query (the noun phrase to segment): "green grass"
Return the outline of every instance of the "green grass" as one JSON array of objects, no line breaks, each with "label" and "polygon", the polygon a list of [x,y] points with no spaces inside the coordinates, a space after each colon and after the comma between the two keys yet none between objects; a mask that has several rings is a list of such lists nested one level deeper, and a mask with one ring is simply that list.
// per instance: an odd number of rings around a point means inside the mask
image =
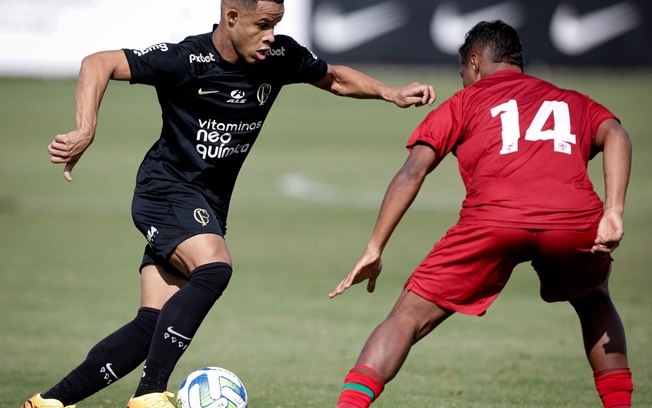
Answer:
[{"label": "green grass", "polygon": [[[430,205],[439,198],[460,202],[464,193],[454,160],[450,157],[428,179],[419,200],[400,225],[386,251],[384,272],[374,296],[359,287],[332,301],[326,295],[357,259],[370,234],[384,188],[405,158],[404,141],[427,112],[427,108],[402,110],[381,102],[340,99],[308,86],[296,85],[284,90],[241,174],[232,204],[227,239],[234,261],[235,274],[226,293],[208,317],[171,379],[170,388],[177,388],[186,373],[205,365],[220,365],[235,372],[245,381],[253,408],[333,407],[345,375],[372,329],[385,317],[411,270],[457,217],[457,205]],[[75,169],[73,183],[65,183],[60,168],[49,163],[46,146],[54,135],[74,127],[74,81],[0,79],[0,309],[0,407],[16,407],[32,393],[45,390],[80,362],[91,345],[133,317],[139,304],[139,278],[136,270],[145,243],[130,221],[130,202],[136,168],[160,129],[159,112],[152,88],[111,83],[102,107],[97,140]],[[598,407],[599,403],[583,353],[578,321],[568,304],[546,304],[538,298],[538,281],[528,265],[519,266],[507,288],[484,318],[455,316],[414,348],[399,376],[388,386],[376,407]],[[647,244],[652,226],[652,188],[652,140],[649,136],[649,98],[652,93],[652,73],[644,71],[566,71],[538,69],[535,74],[589,94],[618,114],[633,139],[635,155],[626,216],[626,238],[616,253],[611,289],[627,330],[637,406],[652,406],[652,318],[651,253]],[[285,196],[280,183],[286,174],[297,174],[338,187],[354,196],[358,190],[369,194],[363,201],[313,202]],[[393,69],[366,66],[367,71],[389,83],[398,85],[416,80],[435,84],[441,102],[461,87],[455,69]],[[136,372],[82,403],[79,407],[123,407],[134,389],[140,372]],[[598,159],[590,166],[599,192],[602,186]]]}]

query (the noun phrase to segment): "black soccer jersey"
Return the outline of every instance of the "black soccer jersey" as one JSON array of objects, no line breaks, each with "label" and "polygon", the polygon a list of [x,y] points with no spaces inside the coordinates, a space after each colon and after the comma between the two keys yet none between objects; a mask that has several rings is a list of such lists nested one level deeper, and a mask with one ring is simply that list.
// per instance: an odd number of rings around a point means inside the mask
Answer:
[{"label": "black soccer jersey", "polygon": [[311,83],[323,78],[327,70],[327,63],[288,36],[277,35],[266,59],[254,65],[244,64],[232,64],[222,59],[213,44],[210,33],[188,37],[178,44],[168,43],[156,44],[144,50],[124,49],[131,72],[131,83],[140,83],[154,86],[161,106],[163,123],[160,137],[146,155],[138,171],[136,192],[145,192],[157,188],[158,182],[180,182],[192,184],[202,192],[216,211],[225,217],[237,176],[259,133],[270,108],[284,85],[298,82]]}]

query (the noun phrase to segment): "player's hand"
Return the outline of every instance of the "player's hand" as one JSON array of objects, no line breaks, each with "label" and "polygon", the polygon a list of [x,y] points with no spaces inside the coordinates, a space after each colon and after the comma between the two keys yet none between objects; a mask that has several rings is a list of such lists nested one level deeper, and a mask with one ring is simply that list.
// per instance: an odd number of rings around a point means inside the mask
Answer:
[{"label": "player's hand", "polygon": [[434,89],[431,85],[426,85],[415,82],[400,88],[396,88],[396,93],[392,101],[399,107],[404,108],[414,106],[432,105],[436,99],[436,94]]},{"label": "player's hand", "polygon": [[368,279],[367,290],[371,294],[375,289],[376,281],[382,269],[382,264],[380,252],[368,249],[365,252],[355,265],[351,272],[345,277],[329,295],[331,299],[342,293],[353,285],[361,282]]},{"label": "player's hand", "polygon": [[93,141],[94,135],[88,132],[83,132],[79,130],[75,130],[68,133],[57,135],[48,146],[48,151],[50,155],[50,161],[55,164],[64,163],[64,177],[68,182],[72,181],[71,172],[81,156]]},{"label": "player's hand", "polygon": [[591,251],[593,254],[606,256],[612,253],[619,245],[624,235],[624,229],[622,217],[620,212],[614,209],[606,209],[598,226],[598,233]]}]

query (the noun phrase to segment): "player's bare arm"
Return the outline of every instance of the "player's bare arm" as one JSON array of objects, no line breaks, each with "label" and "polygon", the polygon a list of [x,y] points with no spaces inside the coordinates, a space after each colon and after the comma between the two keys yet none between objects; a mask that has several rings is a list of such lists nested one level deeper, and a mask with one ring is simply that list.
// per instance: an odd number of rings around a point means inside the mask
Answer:
[{"label": "player's bare arm", "polygon": [[365,251],[352,270],[336,287],[328,296],[332,298],[341,294],[353,285],[368,279],[367,290],[371,294],[375,289],[375,285],[382,268],[381,255],[395,228],[416,197],[426,177],[437,165],[439,161],[438,156],[431,147],[424,145],[417,145],[411,151],[405,163],[394,177],[389,186],[383,200],[374,231]]},{"label": "player's bare arm", "polygon": [[130,80],[130,72],[128,64],[123,51],[117,50],[115,51],[105,51],[86,56],[82,62],[76,90],[76,129],[70,132],[57,135],[48,147],[52,163],[65,163],[64,176],[67,181],[72,181],[71,172],[81,156],[90,145],[95,137],[99,107],[103,96],[110,80]]},{"label": "player's bare arm", "polygon": [[622,215],[624,211],[625,199],[631,168],[632,145],[628,134],[618,121],[610,119],[600,125],[595,142],[596,146],[603,150],[603,161],[605,185],[605,209],[598,230],[598,234],[592,252],[598,254],[609,254],[617,248],[624,234]]},{"label": "player's bare arm", "polygon": [[432,105],[437,97],[433,87],[415,82],[403,87],[391,87],[361,72],[346,66],[342,66],[328,65],[328,70],[325,76],[319,81],[313,84],[318,87],[338,95],[363,99],[381,99],[393,103],[402,108],[414,106]]}]

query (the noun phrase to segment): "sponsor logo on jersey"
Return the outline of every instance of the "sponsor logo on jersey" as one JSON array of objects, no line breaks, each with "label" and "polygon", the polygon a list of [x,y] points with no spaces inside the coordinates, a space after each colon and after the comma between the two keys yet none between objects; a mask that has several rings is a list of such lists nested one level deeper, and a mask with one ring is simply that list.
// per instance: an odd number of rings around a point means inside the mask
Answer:
[{"label": "sponsor logo on jersey", "polygon": [[267,57],[284,57],[285,55],[285,48],[283,45],[280,49],[276,48],[272,48],[267,51],[266,54]]},{"label": "sponsor logo on jersey", "polygon": [[209,214],[207,210],[200,208],[198,208],[194,210],[193,215],[195,220],[203,226],[209,225],[208,224],[210,220]]},{"label": "sponsor logo on jersey", "polygon": [[159,50],[157,51],[165,52],[169,49],[167,44],[165,43],[160,43],[151,46],[143,50],[133,50],[136,55],[138,56],[142,56],[150,52]]},{"label": "sponsor logo on jersey", "polygon": [[214,119],[198,119],[199,129],[196,135],[196,150],[204,160],[211,158],[225,158],[234,154],[248,153],[250,147],[250,143],[232,144],[232,132],[237,132],[241,133],[254,132],[260,129],[263,124],[263,120],[249,123],[242,122],[234,123],[229,123],[219,122]]},{"label": "sponsor logo on jersey", "polygon": [[311,55],[313,58],[313,59],[317,60],[318,58],[316,54],[311,50],[303,44],[299,42],[299,45],[306,49]]},{"label": "sponsor logo on jersey", "polygon": [[227,103],[240,104],[246,103],[247,99],[243,97],[245,96],[245,92],[241,90],[237,89],[235,90],[234,90],[230,93],[231,97],[231,99],[227,100]]},{"label": "sponsor logo on jersey", "polygon": [[257,99],[261,106],[265,104],[267,101],[272,90],[272,86],[270,84],[264,83],[259,86],[259,87],[257,91]]},{"label": "sponsor logo on jersey", "polygon": [[219,122],[214,119],[199,119],[198,122],[200,129],[197,140],[200,140],[200,135],[208,131],[229,132],[245,132],[258,130],[262,127],[263,121],[260,121],[248,123],[243,122],[233,123],[229,123]]},{"label": "sponsor logo on jersey", "polygon": [[200,96],[204,96],[214,94],[219,93],[219,90],[211,89],[207,89],[201,88],[197,91]]},{"label": "sponsor logo on jersey", "polygon": [[209,55],[204,55],[200,53],[201,54],[190,54],[189,57],[189,62],[190,64],[197,63],[206,63],[215,62],[215,56],[211,53],[207,54]]}]

